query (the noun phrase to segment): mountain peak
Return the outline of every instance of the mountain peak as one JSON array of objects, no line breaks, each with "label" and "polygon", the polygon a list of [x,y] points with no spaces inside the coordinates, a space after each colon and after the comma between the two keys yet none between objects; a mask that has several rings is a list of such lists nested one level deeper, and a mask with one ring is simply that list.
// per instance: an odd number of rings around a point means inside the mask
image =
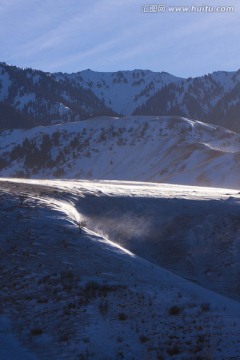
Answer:
[{"label": "mountain peak", "polygon": [[26,68],[22,69],[1,63],[2,71],[0,75],[0,128],[13,127],[30,127],[38,124],[46,125],[86,119],[95,116],[105,115],[109,116],[126,115],[178,115],[198,119],[204,122],[214,123],[236,131],[240,131],[239,115],[240,109],[239,85],[240,81],[240,72],[229,72],[221,71],[195,78],[186,79],[174,76],[166,72],[154,72],[150,70],[135,69],[131,70],[121,70],[113,72],[100,72],[89,69],[70,74],[64,73],[50,73]]}]

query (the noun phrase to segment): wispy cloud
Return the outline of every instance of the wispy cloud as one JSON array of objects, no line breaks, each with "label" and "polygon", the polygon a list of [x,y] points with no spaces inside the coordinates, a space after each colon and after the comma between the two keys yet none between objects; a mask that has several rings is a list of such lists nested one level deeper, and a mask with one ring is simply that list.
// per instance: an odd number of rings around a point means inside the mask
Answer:
[{"label": "wispy cloud", "polygon": [[[145,14],[141,13],[142,0],[82,0],[56,0],[0,0],[0,34],[2,61],[9,61],[18,65],[29,66],[40,68],[51,71],[58,71],[62,70],[70,72],[86,68],[103,69],[139,67],[150,68],[169,71],[181,76],[181,72],[194,70],[202,68],[202,59],[206,62],[204,66],[206,70],[215,60],[217,70],[221,64],[228,63],[229,59],[223,53],[225,47],[226,51],[234,50],[235,59],[232,57],[232,64],[236,63],[240,53],[235,40],[240,35],[239,22],[239,6],[236,0],[230,0],[236,8],[234,14]],[[174,61],[174,56],[185,58],[181,63]],[[208,0],[209,5],[216,4],[216,0]],[[193,3],[189,0],[184,0],[184,5]],[[222,56],[214,60],[216,52]],[[200,52],[208,52],[208,57]]]}]

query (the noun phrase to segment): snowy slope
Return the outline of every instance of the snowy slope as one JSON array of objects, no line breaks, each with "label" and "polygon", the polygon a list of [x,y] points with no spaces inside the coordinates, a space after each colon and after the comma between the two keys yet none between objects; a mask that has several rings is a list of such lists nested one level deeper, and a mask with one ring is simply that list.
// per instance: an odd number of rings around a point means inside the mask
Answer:
[{"label": "snowy slope", "polygon": [[8,65],[4,63],[0,63],[0,129],[25,128],[30,128],[39,125],[46,125],[56,123],[63,123],[88,118],[92,116],[109,115],[115,115],[115,112],[103,105],[102,101],[97,98],[92,91],[79,87],[74,87],[67,81],[63,83],[55,79],[51,74],[40,71],[27,68],[23,69]]},{"label": "snowy slope", "polygon": [[[141,70],[110,72],[96,72],[88,69],[74,74],[58,73],[52,75],[61,82],[68,80],[75,86],[82,87],[92,91],[99,99],[104,101],[107,106],[111,108],[117,113],[125,115],[131,115],[137,110],[139,115],[146,113],[145,106],[147,107],[149,115],[156,115],[164,110],[167,115],[169,111],[176,114],[176,109],[179,108],[179,115],[183,113],[187,116],[193,117],[195,114],[194,103],[198,101],[201,109],[199,115],[202,119],[206,114],[211,113],[212,109],[221,101],[225,95],[230,93],[239,87],[240,76],[240,72],[234,72],[218,71],[201,77],[184,79],[172,75],[164,72],[154,72],[147,70]],[[159,97],[162,108],[154,109],[155,112],[145,104],[149,101],[152,105],[152,100]],[[185,101],[188,96],[192,96],[192,103],[189,104]],[[163,97],[165,104],[161,103]],[[169,89],[172,94],[168,93]],[[167,97],[163,94],[168,94]]]},{"label": "snowy slope", "polygon": [[164,72],[154,72],[147,70],[141,70],[109,72],[99,72],[86,70],[71,74],[63,73],[49,73],[27,68],[22,69],[0,62],[0,129],[31,128],[37,125],[48,125],[76,121],[98,116],[144,115],[173,116],[182,116],[216,124],[240,132],[239,116],[240,106],[240,70],[234,72],[218,71],[201,77],[184,79]]},{"label": "snowy slope", "polygon": [[218,71],[201,77],[184,79],[163,72],[159,73],[146,70],[122,71],[105,73],[86,70],[77,73],[69,74],[57,73],[52,75],[61,82],[69,81],[74,86],[83,88],[92,91],[97,97],[118,114],[129,115],[178,115],[198,119],[205,122],[218,124],[227,128],[239,131],[239,120],[238,116],[240,108],[239,86],[240,84],[240,71],[234,72]]},{"label": "snowy slope", "polygon": [[216,124],[239,132],[239,122],[240,100],[239,87],[240,89],[240,71],[234,72],[225,72],[222,71],[196,78],[183,79],[175,83],[171,83],[162,89],[158,90],[155,94],[148,99],[146,103],[136,109],[133,113],[135,115],[176,115],[188,117],[200,120],[212,124]]},{"label": "snowy slope", "polygon": [[131,115],[137,107],[144,105],[147,100],[157,92],[169,84],[173,84],[183,79],[181,79],[164,72],[159,73],[146,70],[121,71],[115,72],[97,72],[89,70],[85,70],[77,73],[69,74],[65,74],[59,73],[53,74],[57,80],[61,81],[68,80],[75,86],[83,87],[85,89],[89,89],[100,99],[104,101],[107,107],[112,108],[116,113],[126,115]]},{"label": "snowy slope", "polygon": [[[131,199],[135,199],[139,207],[144,206],[144,199],[150,201],[154,209],[163,207],[161,199],[168,199],[173,202],[173,213],[179,200],[182,204],[187,200],[195,201],[196,212],[199,200],[207,205],[214,205],[209,200],[221,203],[230,195],[235,197],[236,191],[232,190],[208,189],[139,183],[109,182],[90,182],[22,180],[0,181],[0,185],[1,259],[1,307],[0,338],[2,342],[0,354],[13,354],[11,343],[29,359],[115,359],[169,358],[184,359],[207,358],[228,360],[238,358],[240,348],[239,341],[239,322],[240,308],[239,303],[205,289],[171,273],[128,250],[115,245],[106,237],[102,236],[92,227],[91,220],[95,218],[91,211],[86,214],[82,213],[80,208],[83,201],[91,210],[103,200],[114,216],[111,204],[115,199],[120,205],[122,197],[131,204]],[[78,222],[84,218],[88,222],[80,235]],[[112,215],[112,219],[117,226],[118,222]],[[88,201],[95,198],[94,204]]]},{"label": "snowy slope", "polygon": [[101,117],[79,122],[47,127],[38,127],[27,131],[21,130],[3,131],[0,135],[0,176],[51,178],[56,177],[86,179],[105,179],[149,181],[206,186],[240,188],[240,167],[239,163],[240,145],[240,135],[223,128],[184,118],[176,117],[149,117],[135,116],[137,117],[115,118]]}]

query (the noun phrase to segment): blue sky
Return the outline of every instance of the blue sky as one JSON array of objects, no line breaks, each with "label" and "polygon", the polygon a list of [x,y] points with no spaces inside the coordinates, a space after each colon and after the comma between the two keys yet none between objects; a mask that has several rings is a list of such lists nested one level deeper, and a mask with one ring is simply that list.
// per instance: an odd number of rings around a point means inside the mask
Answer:
[{"label": "blue sky", "polygon": [[[158,1],[140,0],[0,0],[0,39],[1,43],[0,60],[10,64],[22,67],[30,67],[52,72],[59,71],[74,72],[89,68],[98,71],[110,71],[140,69],[149,69],[153,71],[165,71],[178,76],[185,77],[202,75],[219,70],[234,71],[240,68],[240,0],[164,0]],[[234,6],[234,12],[170,12],[168,6],[189,6]],[[149,9],[152,4],[165,4],[165,12],[150,13]],[[148,5],[145,9],[146,13],[142,11],[142,5]]]}]

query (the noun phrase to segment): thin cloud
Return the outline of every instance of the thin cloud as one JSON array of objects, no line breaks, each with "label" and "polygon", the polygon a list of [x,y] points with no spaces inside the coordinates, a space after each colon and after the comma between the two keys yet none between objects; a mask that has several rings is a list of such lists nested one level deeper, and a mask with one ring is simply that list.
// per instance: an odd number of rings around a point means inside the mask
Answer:
[{"label": "thin cloud", "polygon": [[[232,64],[236,63],[240,54],[235,41],[240,36],[238,7],[235,0],[230,1],[236,6],[234,14],[167,14],[142,14],[141,9],[142,1],[138,0],[103,0],[99,1],[93,0],[84,1],[74,0],[58,0],[57,4],[52,0],[0,0],[0,38],[2,46],[2,61],[8,61],[17,65],[35,67],[51,71],[66,71],[71,72],[85,68],[104,69],[110,71],[117,68],[141,67],[168,71],[180,76],[189,69],[189,76],[192,70],[210,68],[217,54],[221,54],[215,61],[216,71],[222,64],[229,63],[228,55],[223,53],[223,48],[233,50]],[[173,57],[184,58],[180,65]],[[215,0],[208,0],[209,5],[216,4]],[[185,5],[193,3],[185,0]],[[200,52],[208,52],[208,57]]]}]

